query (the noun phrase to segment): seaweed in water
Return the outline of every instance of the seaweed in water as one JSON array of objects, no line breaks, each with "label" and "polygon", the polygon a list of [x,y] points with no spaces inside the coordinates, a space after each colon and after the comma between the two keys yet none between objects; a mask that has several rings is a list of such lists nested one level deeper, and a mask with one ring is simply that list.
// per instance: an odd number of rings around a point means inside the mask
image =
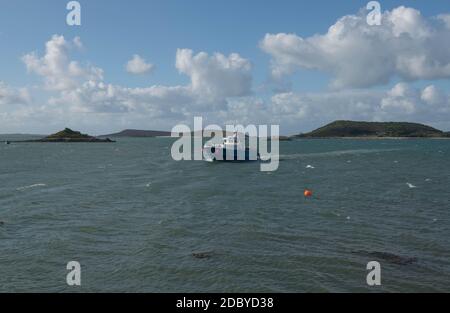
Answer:
[{"label": "seaweed in water", "polygon": [[212,252],[196,252],[192,253],[192,255],[194,258],[201,259],[207,259],[212,257]]},{"label": "seaweed in water", "polygon": [[413,257],[408,257],[397,255],[392,253],[376,251],[367,251],[361,250],[359,251],[354,251],[351,253],[367,256],[373,257],[374,258],[383,260],[394,264],[401,265],[406,265],[411,264],[417,262],[417,258]]}]

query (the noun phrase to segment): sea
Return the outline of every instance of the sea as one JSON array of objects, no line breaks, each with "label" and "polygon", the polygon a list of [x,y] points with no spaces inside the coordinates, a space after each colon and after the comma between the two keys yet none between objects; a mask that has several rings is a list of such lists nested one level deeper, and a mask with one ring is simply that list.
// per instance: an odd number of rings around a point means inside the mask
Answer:
[{"label": "sea", "polygon": [[[202,161],[174,161],[171,156],[172,138],[118,138],[116,143],[0,143],[0,292],[309,292],[450,292],[450,140],[424,139],[396,140],[305,139],[280,142],[279,169],[272,172],[261,172],[259,163],[210,163]],[[80,286],[68,286],[67,278],[71,271],[66,265],[73,260],[80,264]],[[366,267],[370,261],[378,261],[381,285],[370,286],[366,281],[372,270]],[[0,140],[24,138],[20,136],[0,136]],[[305,188],[313,192],[311,197],[304,197]]]}]

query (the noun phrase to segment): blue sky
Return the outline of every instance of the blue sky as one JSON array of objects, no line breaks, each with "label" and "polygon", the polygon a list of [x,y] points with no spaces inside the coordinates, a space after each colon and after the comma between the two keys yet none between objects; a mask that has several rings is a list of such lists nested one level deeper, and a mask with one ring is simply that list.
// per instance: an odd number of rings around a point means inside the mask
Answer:
[{"label": "blue sky", "polygon": [[[70,51],[70,58],[79,61],[82,66],[94,66],[102,69],[105,83],[126,88],[145,88],[151,86],[188,86],[193,76],[181,72],[175,67],[177,49],[191,49],[194,55],[202,51],[211,56],[216,52],[226,56],[236,53],[251,64],[251,90],[224,97],[223,101],[264,102],[264,107],[273,106],[271,98],[281,93],[294,93],[301,97],[311,93],[329,92],[336,69],[314,65],[312,70],[296,61],[290,65],[295,69],[282,79],[289,86],[281,91],[269,84],[273,80],[272,65],[280,60],[280,56],[261,49],[261,42],[267,34],[295,34],[296,38],[309,38],[315,35],[325,35],[331,25],[343,16],[355,15],[366,6],[367,1],[258,1],[254,0],[238,1],[191,0],[187,1],[114,1],[98,0],[80,1],[82,8],[82,26],[70,26],[66,24],[66,5],[68,1],[54,0],[31,1],[23,0],[8,1],[0,0],[0,81],[13,93],[15,89],[27,88],[32,100],[27,105],[33,106],[41,105],[61,91],[41,89],[43,76],[26,70],[22,57],[34,51],[39,58],[45,56],[45,44],[55,35],[63,36],[67,42],[78,36],[81,40],[84,48]],[[100,123],[78,123],[76,118],[56,122],[52,125],[40,124],[36,117],[28,117],[32,123],[27,123],[27,118],[23,117],[23,126],[12,110],[14,103],[7,103],[8,118],[16,118],[15,123],[5,122],[0,132],[21,131],[25,132],[40,131],[49,132],[69,121],[76,128],[83,127],[95,133],[119,129],[123,126],[170,129],[176,122],[187,121],[190,117],[168,119],[150,115],[147,122],[130,118],[128,122],[126,113],[106,120]],[[404,78],[394,73],[388,82],[378,81],[361,87],[346,84],[339,92],[356,89],[360,92],[387,91],[398,83],[407,83],[408,87],[421,89],[432,85],[447,95],[449,90],[447,74],[423,75],[412,79],[406,73]],[[432,23],[435,16],[450,13],[449,1],[380,1],[382,11],[391,11],[401,6],[413,8],[421,13],[422,18]],[[266,117],[253,121],[246,116],[242,122],[279,122],[286,133],[307,130],[327,120],[318,119],[313,123],[309,118],[307,123],[297,122],[289,117],[285,122],[281,116],[275,121],[269,121]],[[155,66],[154,70],[144,75],[132,75],[125,70],[125,64],[136,54]],[[239,118],[216,114],[210,120],[218,123],[235,120],[241,122]],[[450,126],[446,120],[430,118],[429,122],[440,127]],[[97,112],[99,119],[110,112]],[[385,119],[387,115],[378,115],[376,119]],[[190,109],[188,104],[180,113]],[[227,111],[237,107],[228,105]],[[402,119],[415,119],[412,115]],[[68,109],[67,114],[77,114]],[[344,117],[340,112],[336,117]],[[371,117],[364,114],[360,117]]]}]

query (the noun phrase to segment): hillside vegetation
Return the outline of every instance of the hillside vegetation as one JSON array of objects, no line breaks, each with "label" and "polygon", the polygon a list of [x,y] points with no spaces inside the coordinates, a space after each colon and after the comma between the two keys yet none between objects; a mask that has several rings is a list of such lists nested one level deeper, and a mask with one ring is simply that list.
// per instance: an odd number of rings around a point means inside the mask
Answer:
[{"label": "hillside vegetation", "polygon": [[427,138],[434,137],[448,137],[448,134],[429,126],[417,123],[399,122],[367,122],[345,121],[335,121],[311,132],[294,136],[301,138],[322,138],[345,137],[423,137]]}]

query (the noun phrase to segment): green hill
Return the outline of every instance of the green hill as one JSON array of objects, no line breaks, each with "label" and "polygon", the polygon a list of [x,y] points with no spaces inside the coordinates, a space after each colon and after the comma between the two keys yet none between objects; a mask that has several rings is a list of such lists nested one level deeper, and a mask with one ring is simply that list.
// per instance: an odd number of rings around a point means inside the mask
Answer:
[{"label": "green hill", "polygon": [[93,137],[82,133],[77,131],[74,131],[68,128],[65,128],[65,129],[54,134],[50,135],[44,138],[49,140],[56,139],[60,139],[64,138],[71,139],[88,139],[93,138]]},{"label": "green hill", "polygon": [[31,140],[27,142],[114,142],[108,138],[104,139],[100,139],[77,131],[74,131],[68,128],[61,131],[38,140]]},{"label": "green hill", "polygon": [[417,123],[399,122],[368,122],[346,121],[335,121],[308,133],[297,135],[294,137],[303,138],[318,138],[355,137],[359,138],[386,137],[399,137],[412,138],[416,137],[429,138],[448,137],[448,134],[429,126]]}]

